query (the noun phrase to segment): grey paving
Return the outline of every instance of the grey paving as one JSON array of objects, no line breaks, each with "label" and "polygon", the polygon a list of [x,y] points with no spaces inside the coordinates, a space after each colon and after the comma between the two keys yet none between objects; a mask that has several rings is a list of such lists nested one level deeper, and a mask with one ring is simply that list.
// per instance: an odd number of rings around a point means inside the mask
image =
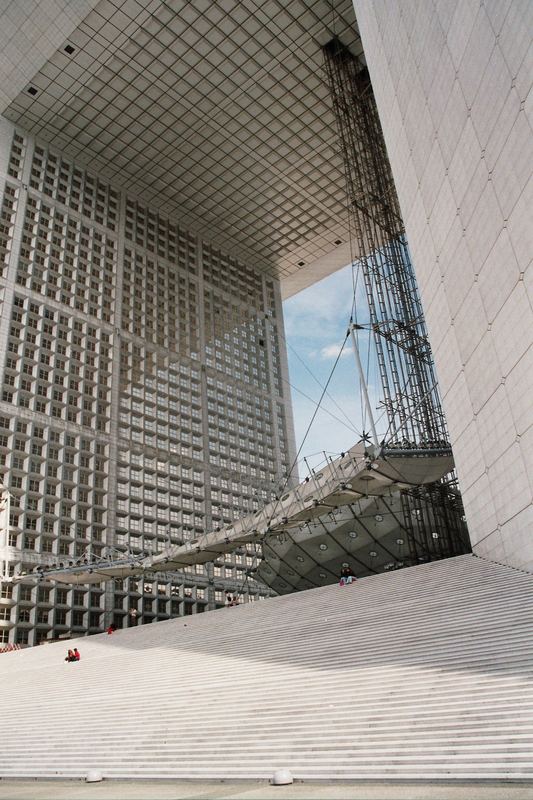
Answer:
[{"label": "grey paving", "polygon": [[353,783],[298,782],[288,787],[274,787],[265,782],[247,781],[242,782],[118,781],[105,781],[95,784],[87,784],[80,781],[63,780],[57,781],[12,780],[0,782],[0,799],[5,800],[125,800],[530,800],[533,796],[533,783],[452,783],[445,785],[437,783]]}]

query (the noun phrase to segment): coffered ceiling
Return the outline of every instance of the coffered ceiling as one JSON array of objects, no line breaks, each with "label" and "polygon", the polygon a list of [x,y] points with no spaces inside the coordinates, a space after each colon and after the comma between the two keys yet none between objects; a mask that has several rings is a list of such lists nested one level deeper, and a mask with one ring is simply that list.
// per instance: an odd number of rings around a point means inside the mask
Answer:
[{"label": "coffered ceiling", "polygon": [[[323,69],[321,46],[335,34],[358,55],[362,53],[351,1],[279,0],[100,0],[72,30],[5,108],[5,117],[99,175],[137,195],[228,252],[285,280],[290,292],[350,260],[342,162],[337,151],[336,129]],[[36,5],[36,14],[54,3],[44,0]]]}]

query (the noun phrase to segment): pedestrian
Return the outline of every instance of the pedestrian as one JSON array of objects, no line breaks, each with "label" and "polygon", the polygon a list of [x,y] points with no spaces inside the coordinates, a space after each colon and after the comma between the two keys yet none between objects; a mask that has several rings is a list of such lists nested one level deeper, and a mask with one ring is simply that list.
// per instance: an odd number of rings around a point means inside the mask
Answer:
[{"label": "pedestrian", "polygon": [[113,623],[111,623],[107,630],[107,634],[110,635],[114,633],[117,629],[116,625]]},{"label": "pedestrian", "polygon": [[129,609],[130,626],[134,626],[137,624],[138,614],[138,610],[133,607]]},{"label": "pedestrian", "polygon": [[72,662],[76,660],[74,653],[72,649],[69,649],[67,655],[64,660],[67,662]]},{"label": "pedestrian", "polygon": [[230,591],[226,591],[225,594],[225,607],[229,607],[233,604],[233,600],[232,595]]},{"label": "pedestrian", "polygon": [[356,579],[355,575],[349,564],[343,564],[341,571],[339,585],[344,586],[353,583]]},{"label": "pedestrian", "polygon": [[81,656],[77,648],[74,648],[73,653],[73,660],[76,661],[80,661],[81,657]]}]

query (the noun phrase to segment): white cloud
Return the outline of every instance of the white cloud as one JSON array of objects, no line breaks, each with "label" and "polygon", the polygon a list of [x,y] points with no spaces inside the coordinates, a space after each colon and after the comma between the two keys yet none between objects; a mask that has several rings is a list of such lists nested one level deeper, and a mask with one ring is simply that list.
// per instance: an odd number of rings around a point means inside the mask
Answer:
[{"label": "white cloud", "polygon": [[[369,429],[368,415],[362,406],[358,374],[350,341],[346,341],[342,350],[343,357],[332,370],[345,338],[352,304],[353,289],[352,270],[348,267],[284,302],[283,306],[288,353],[296,441],[298,448],[305,436],[300,458],[307,457],[312,466],[319,466],[324,459],[323,450],[331,457],[346,450],[359,440],[362,428]],[[381,392],[377,391],[380,383],[374,359],[370,359],[370,369],[367,379],[370,397],[379,432],[385,431],[386,423],[381,406],[376,408]],[[371,338],[369,333],[362,332],[359,338],[359,346],[365,372]],[[363,282],[359,280],[357,289],[358,311],[360,319],[367,313]],[[329,387],[308,433],[308,429],[325,385]],[[300,460],[300,474],[306,474],[306,464]]]},{"label": "white cloud", "polygon": [[315,284],[284,302],[284,308],[285,330],[288,337],[294,337],[311,339],[324,338],[328,330],[332,332],[337,329],[339,322],[347,325],[352,305],[352,294],[347,288],[351,283],[351,266],[350,266]]},{"label": "white cloud", "polygon": [[[336,359],[339,354],[340,349],[340,345],[335,343],[325,346],[320,350],[320,354],[322,359]],[[350,354],[350,348],[346,344],[341,354],[343,357]]]}]

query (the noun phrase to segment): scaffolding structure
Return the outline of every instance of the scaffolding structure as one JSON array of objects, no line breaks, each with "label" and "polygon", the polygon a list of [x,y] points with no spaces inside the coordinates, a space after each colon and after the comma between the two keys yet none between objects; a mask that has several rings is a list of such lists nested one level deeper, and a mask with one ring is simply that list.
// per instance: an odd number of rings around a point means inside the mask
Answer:
[{"label": "scaffolding structure", "polygon": [[[387,425],[382,444],[386,447],[449,447],[449,437],[440,398],[432,354],[416,279],[408,248],[403,221],[368,71],[338,38],[334,38],[323,47],[326,72],[335,114],[345,172],[348,209],[352,235],[360,257],[358,264],[364,283],[368,307],[369,323],[378,366]],[[470,549],[456,477],[453,472],[434,485],[402,492],[402,506],[412,562],[462,553]]]}]

